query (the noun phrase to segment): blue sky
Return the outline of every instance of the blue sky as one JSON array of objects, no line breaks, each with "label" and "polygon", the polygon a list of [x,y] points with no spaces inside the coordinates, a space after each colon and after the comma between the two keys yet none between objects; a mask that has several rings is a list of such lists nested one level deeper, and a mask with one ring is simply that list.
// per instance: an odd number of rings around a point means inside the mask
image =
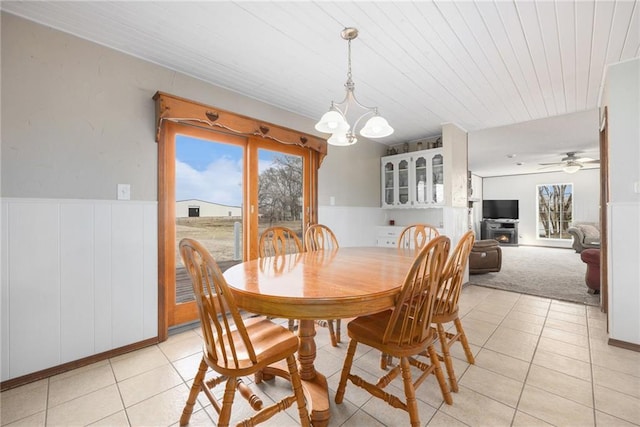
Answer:
[{"label": "blue sky", "polygon": [[[182,135],[176,135],[176,200],[197,199],[210,202],[239,207],[242,203],[242,180],[243,148],[235,145],[212,142]],[[259,150],[259,167],[261,171],[271,166],[274,152],[265,150]]]}]

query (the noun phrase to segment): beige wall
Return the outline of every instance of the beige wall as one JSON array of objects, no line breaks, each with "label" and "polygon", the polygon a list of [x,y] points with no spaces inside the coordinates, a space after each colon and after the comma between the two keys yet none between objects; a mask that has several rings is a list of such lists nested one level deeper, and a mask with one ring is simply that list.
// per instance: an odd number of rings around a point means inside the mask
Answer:
[{"label": "beige wall", "polygon": [[[2,76],[2,122],[1,197],[16,197],[82,199],[115,199],[117,183],[130,183],[132,200],[157,200],[157,146],[154,140],[154,111],[153,94],[158,90],[313,134],[314,120],[265,104],[142,60],[2,12]],[[320,190],[323,195],[335,195],[338,204],[348,206],[373,206],[379,203],[379,187],[376,175],[380,144],[362,141],[353,148],[332,148],[321,169]]]}]

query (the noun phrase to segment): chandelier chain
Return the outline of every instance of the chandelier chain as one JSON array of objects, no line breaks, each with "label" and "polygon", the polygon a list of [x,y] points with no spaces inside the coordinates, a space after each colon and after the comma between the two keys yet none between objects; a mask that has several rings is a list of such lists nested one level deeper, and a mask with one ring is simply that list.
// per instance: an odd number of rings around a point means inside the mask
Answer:
[{"label": "chandelier chain", "polygon": [[348,64],[347,81],[344,86],[348,88],[347,89],[353,90],[355,85],[352,79],[352,75],[351,48],[351,39],[349,39],[348,42]]}]

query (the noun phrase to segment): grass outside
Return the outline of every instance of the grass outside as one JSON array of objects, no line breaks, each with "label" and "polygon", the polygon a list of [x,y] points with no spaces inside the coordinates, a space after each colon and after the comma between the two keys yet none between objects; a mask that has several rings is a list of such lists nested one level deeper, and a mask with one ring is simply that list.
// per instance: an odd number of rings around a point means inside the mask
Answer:
[{"label": "grass outside", "polygon": [[[242,217],[188,217],[186,218],[176,218],[176,240],[175,257],[176,267],[176,299],[178,303],[190,301],[194,298],[190,280],[187,276],[180,257],[178,244],[182,238],[191,238],[201,242],[211,254],[223,272],[228,268],[242,261],[242,246],[238,251],[240,259],[235,261],[235,224],[239,223],[239,244],[242,245]],[[259,223],[259,235],[268,227],[275,226],[285,226],[295,231],[298,236],[302,238],[302,228],[301,221],[282,221],[271,223],[267,222]]]},{"label": "grass outside", "polygon": [[[239,242],[242,246],[242,217],[188,217],[186,218],[176,218],[176,265],[180,267],[181,263],[178,247],[179,242],[183,238],[191,238],[199,241],[207,248],[217,262],[229,261],[234,260],[235,246],[234,231],[235,223],[239,223]],[[283,226],[293,229],[302,240],[302,226],[301,221],[259,222],[259,235],[267,228],[273,226]],[[238,253],[242,258],[242,247],[240,247]]]}]

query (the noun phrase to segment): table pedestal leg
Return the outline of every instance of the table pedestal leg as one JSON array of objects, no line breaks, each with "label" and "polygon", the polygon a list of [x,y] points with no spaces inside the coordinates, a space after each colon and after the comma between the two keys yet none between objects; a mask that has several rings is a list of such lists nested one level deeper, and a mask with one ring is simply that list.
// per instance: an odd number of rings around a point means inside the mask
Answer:
[{"label": "table pedestal leg", "polygon": [[309,406],[312,425],[316,427],[329,425],[328,424],[330,414],[329,409],[329,404],[328,385],[325,376],[315,370],[314,363],[316,357],[315,330],[315,321],[311,320],[301,320],[299,326],[298,332],[300,340],[298,355],[299,367],[303,385],[311,399]]}]

